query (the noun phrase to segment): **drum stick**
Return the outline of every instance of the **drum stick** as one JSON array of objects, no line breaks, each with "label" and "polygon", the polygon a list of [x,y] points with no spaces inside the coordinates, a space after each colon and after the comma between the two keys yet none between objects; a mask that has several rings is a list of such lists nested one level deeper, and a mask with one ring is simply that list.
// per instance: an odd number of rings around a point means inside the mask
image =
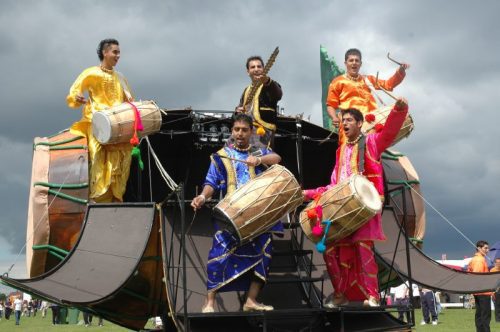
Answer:
[{"label": "drum stick", "polygon": [[248,163],[244,160],[233,158],[226,156],[218,155],[219,157],[227,159],[234,161],[245,163]]},{"label": "drum stick", "polygon": [[392,98],[396,101],[399,99],[390,92],[386,90],[380,86],[379,85],[380,90],[386,93],[386,94]]},{"label": "drum stick", "polygon": [[400,66],[404,65],[402,63],[397,61],[390,57],[390,53],[388,51],[387,56],[387,58],[391,61],[399,65]]}]

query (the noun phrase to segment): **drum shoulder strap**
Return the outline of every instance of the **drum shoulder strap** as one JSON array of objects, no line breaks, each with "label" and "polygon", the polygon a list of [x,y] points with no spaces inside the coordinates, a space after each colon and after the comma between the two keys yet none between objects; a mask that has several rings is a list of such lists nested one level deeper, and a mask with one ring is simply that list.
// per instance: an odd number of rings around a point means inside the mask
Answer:
[{"label": "drum shoulder strap", "polygon": [[364,135],[362,135],[360,139],[358,144],[359,148],[358,150],[359,160],[359,173],[362,174],[364,173],[365,167],[365,160],[366,140],[366,136]]},{"label": "drum shoulder strap", "polygon": [[134,99],[132,95],[128,86],[128,84],[124,76],[121,72],[115,70],[116,73],[118,78],[119,78],[120,84],[126,97],[127,101],[132,102]]}]

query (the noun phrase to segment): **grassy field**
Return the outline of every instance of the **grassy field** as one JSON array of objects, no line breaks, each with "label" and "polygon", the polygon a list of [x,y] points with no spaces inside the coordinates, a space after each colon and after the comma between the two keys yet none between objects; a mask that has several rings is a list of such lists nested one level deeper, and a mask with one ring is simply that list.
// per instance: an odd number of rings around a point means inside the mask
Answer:
[{"label": "grassy field", "polygon": [[[96,326],[97,322],[87,328],[83,325],[52,325],[51,316],[50,311],[47,318],[43,318],[38,313],[36,317],[22,317],[20,326],[15,326],[15,321],[13,315],[9,321],[4,318],[0,321],[0,331],[4,332],[17,331],[46,331],[50,332],[55,331],[67,331],[71,332],[76,331],[100,331],[104,332],[111,331],[129,331],[104,320],[104,327]],[[416,319],[417,323],[415,330],[420,332],[431,331],[475,331],[474,320],[474,310],[460,309],[445,309],[439,317],[439,323],[437,326],[429,325],[419,326],[422,317],[421,310],[416,310]],[[500,323],[496,323],[492,317],[491,325],[491,331],[500,332]],[[80,313],[81,324],[83,323],[82,318]],[[152,327],[151,323],[148,327]]]}]

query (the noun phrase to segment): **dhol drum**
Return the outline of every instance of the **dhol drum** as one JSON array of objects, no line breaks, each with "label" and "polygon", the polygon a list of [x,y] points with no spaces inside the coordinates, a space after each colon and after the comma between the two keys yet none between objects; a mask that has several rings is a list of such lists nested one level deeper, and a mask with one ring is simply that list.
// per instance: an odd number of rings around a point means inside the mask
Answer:
[{"label": "dhol drum", "polygon": [[[393,105],[382,108],[373,111],[366,114],[365,117],[365,121],[363,122],[362,131],[367,134],[371,133],[375,133],[377,125],[385,125],[386,120],[394,105]],[[412,118],[409,112],[398,134],[394,140],[391,146],[396,144],[404,138],[408,137],[414,129],[414,123]],[[367,121],[366,116],[371,113],[376,118],[372,121]]]},{"label": "dhol drum", "polygon": [[302,191],[300,186],[291,172],[281,165],[274,165],[267,170],[245,184],[232,193],[228,195],[214,207],[215,219],[222,222],[227,228],[242,244],[265,232],[275,225],[278,220],[289,212],[297,208],[303,201]]},{"label": "dhol drum", "polygon": [[326,237],[326,243],[342,239],[353,233],[380,211],[382,207],[382,203],[379,195],[376,189],[372,183],[362,175],[353,175],[323,193],[317,203],[313,201],[300,213],[300,223],[303,231],[308,238],[315,243],[319,242],[323,238],[313,235],[312,229],[316,221],[308,218],[307,211],[314,208],[318,204],[322,206],[323,212],[323,220],[331,220],[332,224]]},{"label": "dhol drum", "polygon": [[[132,138],[134,133],[135,111],[129,103],[124,103],[117,106],[109,108],[105,110],[93,113],[92,122],[92,131],[97,140],[103,145],[107,144],[126,143]],[[161,116],[161,112],[157,105],[152,101],[139,101],[131,103],[136,107],[140,114],[142,124],[144,129],[138,132],[138,136],[143,137],[158,132],[160,129],[162,120]]]}]

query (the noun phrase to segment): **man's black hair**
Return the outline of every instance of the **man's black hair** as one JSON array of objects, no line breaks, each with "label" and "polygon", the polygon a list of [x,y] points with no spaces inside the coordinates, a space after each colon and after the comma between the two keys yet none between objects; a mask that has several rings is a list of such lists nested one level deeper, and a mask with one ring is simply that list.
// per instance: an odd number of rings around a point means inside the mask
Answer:
[{"label": "man's black hair", "polygon": [[100,42],[97,49],[97,53],[100,60],[101,61],[103,61],[104,55],[104,50],[108,48],[111,45],[119,45],[119,42],[115,39],[105,39],[101,41]]},{"label": "man's black hair", "polygon": [[233,125],[237,122],[244,122],[248,124],[251,130],[252,128],[253,130],[253,121],[251,117],[245,114],[241,113],[238,113],[233,116]]},{"label": "man's black hair", "polygon": [[345,114],[351,114],[356,121],[357,122],[363,122],[364,120],[363,114],[358,110],[353,108],[345,110],[342,111],[342,116]]},{"label": "man's black hair", "polygon": [[259,56],[252,56],[248,58],[246,62],[246,66],[247,70],[249,69],[249,65],[250,61],[259,60],[261,63],[263,67],[264,65],[263,59]]},{"label": "man's black hair", "polygon": [[361,51],[360,50],[355,48],[350,48],[352,49],[348,49],[345,54],[345,61],[347,60],[350,55],[358,56],[361,61],[362,59]]},{"label": "man's black hair", "polygon": [[476,248],[482,248],[486,245],[489,245],[487,241],[481,240],[479,241],[477,241],[476,246]]}]

